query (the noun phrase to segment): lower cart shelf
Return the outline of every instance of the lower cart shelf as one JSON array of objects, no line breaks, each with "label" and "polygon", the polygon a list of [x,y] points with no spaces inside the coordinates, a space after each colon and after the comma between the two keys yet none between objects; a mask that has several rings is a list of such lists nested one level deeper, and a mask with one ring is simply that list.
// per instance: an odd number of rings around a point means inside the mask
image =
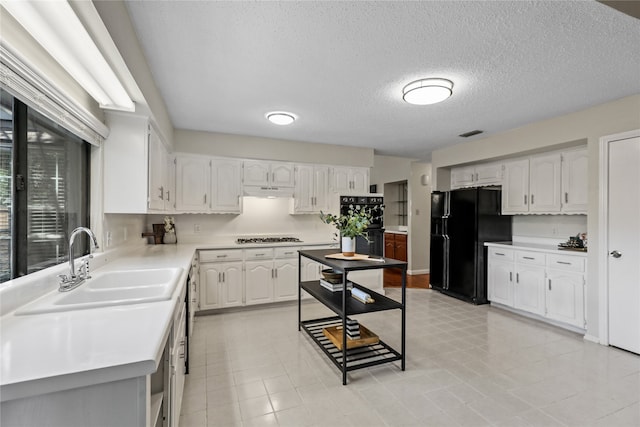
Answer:
[{"label": "lower cart shelf", "polygon": [[335,346],[323,333],[323,329],[338,326],[342,327],[342,318],[337,316],[327,318],[310,320],[301,322],[302,327],[308,334],[319,346],[330,359],[340,370],[344,369],[350,371],[365,368],[398,360],[402,360],[402,355],[384,342],[380,340],[374,344],[354,348],[346,350],[346,364],[343,360],[343,351]]}]

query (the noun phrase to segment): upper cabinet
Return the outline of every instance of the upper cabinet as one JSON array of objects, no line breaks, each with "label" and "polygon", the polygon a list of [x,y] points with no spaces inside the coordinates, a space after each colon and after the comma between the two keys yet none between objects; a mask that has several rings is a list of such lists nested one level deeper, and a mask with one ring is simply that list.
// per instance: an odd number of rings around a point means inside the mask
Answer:
[{"label": "upper cabinet", "polygon": [[451,189],[470,187],[475,187],[493,185],[500,185],[502,182],[502,163],[491,163],[464,167],[452,168],[451,173]]},{"label": "upper cabinet", "polygon": [[258,160],[244,160],[243,183],[246,186],[271,187],[294,187],[294,165],[291,163],[273,162]]},{"label": "upper cabinet", "polygon": [[176,158],[176,181],[177,193],[176,209],[181,212],[214,213],[241,213],[241,179],[242,161],[235,159],[212,158],[201,156],[178,154]]},{"label": "upper cabinet", "polygon": [[357,167],[342,167],[336,166],[331,169],[331,190],[335,193],[342,195],[358,194],[360,195],[369,193],[369,168]]},{"label": "upper cabinet", "polygon": [[110,133],[104,144],[104,213],[154,213],[172,209],[173,204],[167,201],[167,197],[174,196],[168,193],[171,184],[168,169],[170,156],[160,135],[147,117],[118,113],[108,113],[107,117]]},{"label": "upper cabinet", "polygon": [[578,150],[567,151],[562,153],[562,192],[561,196],[562,202],[562,211],[568,213],[586,213],[587,209],[588,193],[587,189],[588,169],[588,156],[586,147]]},{"label": "upper cabinet", "polygon": [[294,196],[291,202],[290,214],[300,214],[319,213],[328,209],[328,182],[329,170],[328,166],[304,165],[296,165],[295,170],[295,183]]},{"label": "upper cabinet", "polygon": [[504,171],[502,193],[502,213],[507,214],[551,214],[566,213],[585,214],[587,209],[587,156],[586,149],[580,149],[563,152],[557,152],[533,156],[529,158],[504,163]]}]

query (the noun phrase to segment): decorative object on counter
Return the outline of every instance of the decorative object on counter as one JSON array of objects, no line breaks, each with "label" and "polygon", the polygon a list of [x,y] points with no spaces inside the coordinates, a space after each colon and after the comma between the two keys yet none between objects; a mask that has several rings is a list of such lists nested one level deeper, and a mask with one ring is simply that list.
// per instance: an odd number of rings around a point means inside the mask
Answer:
[{"label": "decorative object on counter", "polygon": [[164,231],[163,244],[173,244],[177,243],[177,239],[174,221],[174,218],[171,216],[164,216]]},{"label": "decorative object on counter", "polygon": [[[347,339],[347,349],[351,349],[379,343],[379,337],[361,324],[359,325],[360,339]],[[340,350],[342,350],[342,337],[343,333],[342,329],[342,325],[335,325],[327,328],[323,328],[322,332],[333,344],[336,347]]]},{"label": "decorative object on counter", "polygon": [[351,290],[351,296],[355,299],[361,302],[366,304],[369,303],[374,303],[375,301],[369,294],[357,288],[355,288]]},{"label": "decorative object on counter", "polygon": [[587,233],[579,233],[578,235],[569,237],[569,239],[567,242],[561,243],[558,246],[559,249],[568,250],[581,251],[586,252],[588,247],[587,238]]},{"label": "decorative object on counter", "polygon": [[342,244],[341,249],[344,256],[351,257],[355,255],[356,244],[355,239],[358,236],[368,237],[366,230],[371,222],[372,218],[370,210],[360,205],[349,205],[348,210],[344,213],[339,215],[327,214],[321,211],[320,216],[321,220],[325,223],[335,226],[338,231],[334,236],[338,237],[338,233],[342,240]]},{"label": "decorative object on counter", "polygon": [[146,232],[141,234],[142,237],[153,237],[153,244],[161,244],[163,243],[164,231],[164,224],[152,224],[153,230],[153,232]]}]

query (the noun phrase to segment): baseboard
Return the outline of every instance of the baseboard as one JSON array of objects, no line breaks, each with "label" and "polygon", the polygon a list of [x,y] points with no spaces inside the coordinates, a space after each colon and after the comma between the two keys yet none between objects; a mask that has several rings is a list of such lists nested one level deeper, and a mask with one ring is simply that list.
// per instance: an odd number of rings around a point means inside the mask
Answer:
[{"label": "baseboard", "polygon": [[416,275],[425,274],[429,274],[429,269],[424,269],[420,270],[408,270],[407,273],[409,275]]},{"label": "baseboard", "polygon": [[583,338],[584,338],[584,340],[592,342],[599,344],[606,345],[606,344],[601,343],[599,337],[588,334],[585,334]]}]

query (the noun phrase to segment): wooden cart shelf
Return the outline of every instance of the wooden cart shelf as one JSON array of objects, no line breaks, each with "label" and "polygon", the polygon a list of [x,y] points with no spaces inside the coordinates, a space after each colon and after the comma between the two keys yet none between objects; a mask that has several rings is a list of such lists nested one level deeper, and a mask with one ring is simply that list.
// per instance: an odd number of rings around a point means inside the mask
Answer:
[{"label": "wooden cart shelf", "polygon": [[[374,261],[352,261],[329,259],[324,257],[336,252],[335,249],[299,251],[299,266],[302,266],[302,256],[325,265],[342,274],[343,290],[348,280],[348,272],[353,271],[386,268],[399,268],[402,272],[401,303],[356,283],[352,285],[371,295],[375,302],[366,304],[352,298],[350,290],[332,292],[321,286],[319,280],[302,282],[302,270],[299,271],[298,330],[304,330],[342,372],[343,385],[347,385],[347,372],[386,363],[397,361],[401,361],[401,369],[405,371],[406,279],[407,262],[386,258],[384,262]],[[397,351],[381,340],[374,343],[353,348],[348,348],[346,335],[342,334],[342,345],[336,346],[323,332],[324,328],[340,327],[345,331],[347,317],[354,315],[384,311],[388,310],[401,310],[401,350]],[[318,319],[302,320],[302,290],[304,290],[338,316]]]}]

